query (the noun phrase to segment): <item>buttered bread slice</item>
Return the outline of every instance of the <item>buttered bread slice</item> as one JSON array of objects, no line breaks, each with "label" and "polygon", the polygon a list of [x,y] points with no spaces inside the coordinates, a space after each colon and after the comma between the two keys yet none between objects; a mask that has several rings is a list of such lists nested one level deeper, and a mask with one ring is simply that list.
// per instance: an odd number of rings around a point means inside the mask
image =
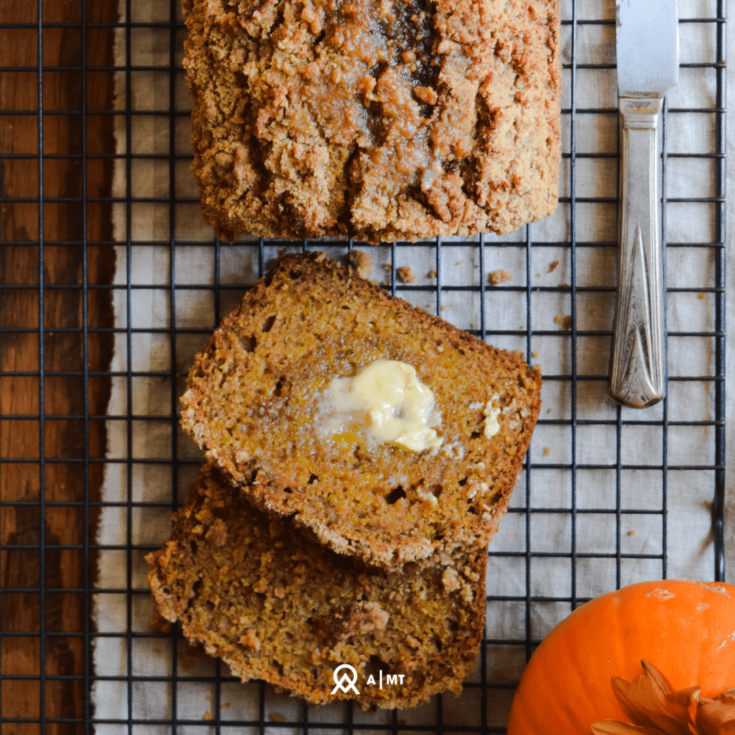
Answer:
[{"label": "buttered bread slice", "polygon": [[319,253],[280,257],[272,271],[247,293],[241,305],[223,321],[191,369],[183,402],[182,425],[249,500],[272,515],[288,516],[337,553],[358,556],[370,564],[397,569],[407,562],[422,560],[436,564],[443,554],[486,546],[506,509],[536,421],[540,405],[541,375],[515,355],[492,347],[367,282]]}]

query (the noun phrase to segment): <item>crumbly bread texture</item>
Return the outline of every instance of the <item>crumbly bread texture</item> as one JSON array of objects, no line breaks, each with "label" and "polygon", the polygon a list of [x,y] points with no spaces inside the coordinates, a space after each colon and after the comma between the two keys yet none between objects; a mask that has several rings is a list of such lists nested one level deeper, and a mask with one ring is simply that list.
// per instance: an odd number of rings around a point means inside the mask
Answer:
[{"label": "crumbly bread texture", "polygon": [[[318,253],[280,257],[272,271],[247,293],[240,307],[226,317],[192,367],[183,399],[182,426],[253,503],[272,514],[289,516],[338,553],[360,556],[371,564],[399,569],[405,562],[424,559],[470,546],[485,548],[506,509],[539,412],[541,376],[516,355],[495,348],[385,292]],[[416,453],[389,443],[370,445],[352,431],[326,436],[320,432],[320,397],[333,378],[351,376],[360,368],[380,358],[405,362],[417,369],[418,379],[432,391],[442,420],[436,431],[444,441],[437,451]],[[499,411],[497,433],[489,438],[486,433],[494,409]]]},{"label": "crumbly bread texture", "polygon": [[488,232],[504,233],[554,212],[558,199],[561,69],[559,0],[184,0],[188,28],[184,64],[193,100],[194,171],[199,182],[204,217],[222,237],[233,239],[236,233],[289,238],[340,236],[375,242]]},{"label": "crumbly bread texture", "polygon": [[[256,677],[316,704],[354,697],[362,707],[411,708],[448,689],[458,694],[463,680],[472,669],[480,641],[484,617],[486,552],[476,548],[434,567],[412,565],[399,574],[370,570],[303,537],[283,519],[272,519],[253,508],[212,468],[205,465],[182,510],[175,517],[175,526],[165,548],[146,557],[152,566],[148,578],[160,613],[171,622],[178,620],[188,641],[203,644],[209,654],[221,657],[243,681]],[[334,690],[333,672],[340,663],[356,668],[358,694]],[[386,685],[386,674],[401,675],[402,684]],[[378,685],[381,668],[383,672],[383,689]],[[377,684],[367,684],[371,673]]]}]

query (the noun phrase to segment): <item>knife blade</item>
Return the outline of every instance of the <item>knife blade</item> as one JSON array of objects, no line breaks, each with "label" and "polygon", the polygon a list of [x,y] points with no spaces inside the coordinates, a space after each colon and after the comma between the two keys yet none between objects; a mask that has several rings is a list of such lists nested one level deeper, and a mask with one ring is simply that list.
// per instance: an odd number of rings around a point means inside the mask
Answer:
[{"label": "knife blade", "polygon": [[616,0],[616,44],[618,92],[621,97],[650,95],[662,98],[670,88],[678,83],[679,71],[679,40],[677,4],[676,0]]},{"label": "knife blade", "polygon": [[664,95],[678,82],[679,64],[678,16],[676,0],[616,0],[616,40],[620,145],[619,234],[618,284],[611,355],[610,393],[619,403],[638,408],[654,405],[665,396],[666,379],[664,293],[664,251],[660,229],[659,134]]}]

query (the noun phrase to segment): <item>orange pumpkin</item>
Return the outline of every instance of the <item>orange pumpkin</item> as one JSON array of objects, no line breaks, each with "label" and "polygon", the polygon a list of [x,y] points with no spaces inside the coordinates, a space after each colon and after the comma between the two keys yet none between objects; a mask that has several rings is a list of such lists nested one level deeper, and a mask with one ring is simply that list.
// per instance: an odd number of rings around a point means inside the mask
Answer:
[{"label": "orange pumpkin", "polygon": [[590,735],[592,723],[607,719],[630,722],[615,696],[610,682],[614,676],[632,681],[642,674],[641,660],[647,660],[662,673],[676,690],[699,686],[703,697],[716,697],[725,690],[735,688],[735,586],[722,583],[703,583],[688,581],[657,581],[637,584],[602,596],[582,605],[552,631],[533,655],[524,673],[513,701],[506,735]]}]

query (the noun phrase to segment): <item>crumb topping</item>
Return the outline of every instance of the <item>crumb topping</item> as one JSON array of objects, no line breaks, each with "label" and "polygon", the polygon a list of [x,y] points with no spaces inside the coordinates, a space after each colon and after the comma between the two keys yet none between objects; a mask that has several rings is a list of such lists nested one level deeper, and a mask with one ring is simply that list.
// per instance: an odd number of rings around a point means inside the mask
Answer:
[{"label": "crumb topping", "polygon": [[199,181],[205,218],[230,240],[236,232],[285,237],[350,236],[369,242],[488,231],[506,232],[554,211],[558,197],[560,62],[558,1],[546,0],[342,0],[190,0],[184,65],[194,100],[192,135],[195,153],[194,170]]}]

